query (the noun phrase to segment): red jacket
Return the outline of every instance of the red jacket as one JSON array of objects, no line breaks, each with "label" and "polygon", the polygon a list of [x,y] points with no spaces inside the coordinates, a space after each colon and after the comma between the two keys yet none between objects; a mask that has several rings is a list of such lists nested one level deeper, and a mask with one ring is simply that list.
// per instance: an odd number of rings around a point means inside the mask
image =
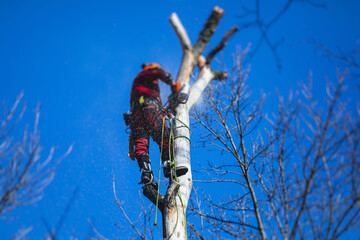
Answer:
[{"label": "red jacket", "polygon": [[131,92],[130,105],[131,106],[134,100],[136,100],[141,96],[151,96],[155,98],[160,99],[160,91],[158,82],[161,80],[167,84],[171,85],[172,82],[171,75],[166,72],[165,70],[158,68],[151,68],[153,69],[149,69],[141,71],[134,80],[133,83]]}]

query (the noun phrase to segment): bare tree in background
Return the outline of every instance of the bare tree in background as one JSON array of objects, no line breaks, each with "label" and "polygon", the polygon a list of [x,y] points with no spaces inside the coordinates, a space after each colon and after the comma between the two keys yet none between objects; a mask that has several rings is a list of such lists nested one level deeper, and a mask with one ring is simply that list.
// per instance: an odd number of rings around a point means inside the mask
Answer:
[{"label": "bare tree in background", "polygon": [[279,112],[272,123],[274,131],[279,137],[271,149],[272,155],[263,170],[269,177],[267,182],[261,182],[264,192],[268,197],[269,203],[274,205],[273,214],[278,216],[280,220],[277,225],[279,232],[286,238],[293,239],[297,237],[305,238],[336,239],[348,230],[358,227],[360,223],[359,189],[360,165],[359,157],[360,123],[360,111],[353,113],[349,112],[348,99],[344,99],[346,73],[338,73],[337,80],[334,84],[329,82],[326,87],[326,105],[320,105],[316,99],[311,86],[303,83],[299,84],[299,92],[289,96],[287,100],[280,99]]},{"label": "bare tree in background", "polygon": [[[40,217],[42,222],[44,225],[47,231],[45,235],[45,240],[54,240],[58,239],[59,232],[60,232],[67,217],[76,199],[76,197],[80,189],[76,186],[73,191],[72,195],[71,196],[67,202],[66,206],[63,211],[60,217],[59,217],[55,226],[55,228],[51,228],[49,222],[42,216]],[[73,233],[70,238],[78,238]]]},{"label": "bare tree in background", "polygon": [[[3,108],[3,114],[0,119],[1,124],[0,129],[0,216],[12,211],[20,206],[31,204],[38,200],[42,197],[44,189],[50,184],[54,177],[56,168],[62,159],[70,153],[72,145],[63,156],[53,161],[53,157],[55,148],[52,148],[46,158],[41,158],[42,149],[40,145],[40,136],[38,131],[39,115],[40,117],[39,106],[35,111],[35,120],[33,130],[25,129],[21,141],[16,141],[12,136],[13,132],[20,121],[24,113],[26,108],[25,104],[19,109],[23,94],[22,92],[17,98],[10,110],[7,110],[5,104]],[[23,236],[24,232],[29,232],[30,227],[18,232],[17,236]]]},{"label": "bare tree in background", "polygon": [[[264,100],[263,95],[257,103],[250,102],[250,94],[245,82],[250,70],[242,66],[245,57],[249,50],[249,47],[243,51],[239,50],[236,56],[235,63],[232,73],[228,73],[229,80],[218,83],[209,86],[203,99],[202,105],[194,110],[192,116],[201,126],[207,130],[207,134],[200,136],[203,141],[203,146],[209,149],[213,147],[218,148],[222,151],[228,153],[232,158],[229,159],[227,155],[223,155],[223,161],[215,162],[210,162],[208,167],[202,167],[208,179],[201,181],[212,184],[225,183],[234,184],[236,187],[234,194],[227,197],[227,201],[219,204],[211,204],[210,211],[199,211],[199,205],[189,208],[199,215],[215,229],[210,231],[217,238],[235,237],[237,239],[250,238],[258,236],[266,240],[266,234],[261,213],[261,207],[257,195],[256,184],[253,179],[255,173],[252,166],[258,163],[260,158],[265,154],[266,146],[264,146],[261,136],[251,139],[253,137],[252,132],[257,126],[262,116],[261,110]],[[210,195],[206,199],[208,203],[213,203]],[[247,145],[246,138],[250,142]]]},{"label": "bare tree in background", "polygon": [[[216,228],[208,232],[216,239],[231,237],[238,239],[248,239],[259,238],[263,239],[267,236],[286,239],[337,239],[348,231],[360,227],[360,217],[359,189],[360,181],[360,131],[360,108],[354,102],[346,99],[345,90],[346,72],[338,72],[335,83],[329,81],[326,86],[326,103],[319,103],[316,99],[310,84],[299,83],[299,90],[290,93],[287,99],[279,97],[280,102],[278,111],[268,118],[269,126],[265,123],[259,125],[259,121],[266,116],[261,111],[263,98],[256,102],[250,102],[250,94],[244,82],[250,70],[242,66],[246,50],[237,54],[233,74],[229,74],[232,83],[220,83],[208,88],[202,108],[194,112],[193,116],[207,131],[205,146],[211,145],[233,156],[222,161],[214,162],[203,168],[209,178],[203,181],[212,184],[235,184],[234,193],[219,201],[215,201],[204,193],[201,206],[198,199],[194,198],[189,209],[198,215],[201,220],[208,224],[201,229]],[[355,112],[348,111],[353,108]]]},{"label": "bare tree in background", "polygon": [[[129,223],[132,229],[136,234],[136,237],[134,238],[129,237],[129,239],[143,239],[141,240],[150,239],[155,239],[154,232],[156,230],[153,223],[153,219],[155,214],[155,208],[154,204],[146,205],[144,199],[140,193],[139,191],[139,198],[142,202],[138,202],[139,207],[141,210],[136,220],[131,220],[124,209],[123,206],[124,203],[120,201],[117,197],[116,193],[115,180],[115,176],[113,179],[113,190],[115,201],[121,211],[123,215]],[[115,223],[115,226],[120,229],[122,229],[126,228]]]},{"label": "bare tree in background", "polygon": [[[262,0],[250,1],[255,6],[248,7],[244,5],[241,9],[239,16],[238,14],[239,24],[239,28],[243,30],[250,29],[256,29],[259,33],[259,37],[255,40],[251,40],[254,42],[254,46],[248,56],[248,60],[252,58],[256,54],[264,44],[270,50],[275,60],[276,65],[279,70],[282,68],[281,59],[278,53],[278,48],[285,42],[285,37],[275,40],[270,37],[272,29],[289,10],[294,5],[301,3],[307,4],[310,6],[325,9],[326,7],[325,1],[311,0],[285,0],[276,12],[271,12],[269,17],[265,17],[268,13],[266,8],[262,8]],[[274,4],[272,1],[270,4]]]}]

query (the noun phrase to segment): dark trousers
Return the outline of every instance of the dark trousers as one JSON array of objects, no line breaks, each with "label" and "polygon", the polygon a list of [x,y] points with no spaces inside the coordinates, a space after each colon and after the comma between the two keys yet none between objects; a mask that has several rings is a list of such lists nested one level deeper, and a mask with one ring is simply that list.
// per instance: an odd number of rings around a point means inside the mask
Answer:
[{"label": "dark trousers", "polygon": [[[172,149],[171,145],[169,147],[169,136],[170,135],[169,128],[166,121],[162,120],[164,119],[164,114],[160,111],[159,106],[155,106],[155,104],[151,105],[144,105],[135,109],[132,116],[131,133],[132,137],[134,141],[135,149],[135,156],[139,163],[140,168],[142,160],[141,155],[145,154],[149,154],[149,141],[150,135],[153,139],[159,146],[161,152],[161,145],[163,146],[162,155],[162,162],[169,159],[169,148]],[[164,122],[164,130],[162,134],[163,123]]]}]

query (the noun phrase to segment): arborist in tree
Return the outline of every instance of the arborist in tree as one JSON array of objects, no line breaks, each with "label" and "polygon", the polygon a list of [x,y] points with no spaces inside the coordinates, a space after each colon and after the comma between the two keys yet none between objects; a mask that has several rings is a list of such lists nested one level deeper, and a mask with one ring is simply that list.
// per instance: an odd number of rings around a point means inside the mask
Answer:
[{"label": "arborist in tree", "polygon": [[[158,145],[161,152],[161,160],[163,164],[164,176],[170,178],[173,165],[169,160],[174,158],[171,156],[172,144],[169,138],[170,134],[169,128],[164,118],[167,113],[163,107],[160,97],[159,79],[171,86],[172,95],[175,96],[180,90],[180,84],[173,81],[171,74],[162,69],[160,65],[155,63],[146,64],[142,64],[142,71],[138,74],[133,82],[130,101],[131,113],[124,114],[125,121],[130,124],[131,134],[129,140],[129,156],[133,161],[136,157],[141,173],[141,183],[148,184],[152,182],[154,177],[151,167],[151,163],[149,155],[149,140],[150,135]],[[188,168],[180,167],[175,170],[178,176],[186,173]]]}]

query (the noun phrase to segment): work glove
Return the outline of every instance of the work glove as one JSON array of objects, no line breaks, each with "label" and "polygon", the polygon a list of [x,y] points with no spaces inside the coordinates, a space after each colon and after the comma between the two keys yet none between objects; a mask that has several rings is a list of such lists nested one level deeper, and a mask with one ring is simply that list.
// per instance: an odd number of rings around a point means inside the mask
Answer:
[{"label": "work glove", "polygon": [[171,87],[171,89],[172,93],[176,93],[180,91],[181,83],[179,82],[172,82]]}]

